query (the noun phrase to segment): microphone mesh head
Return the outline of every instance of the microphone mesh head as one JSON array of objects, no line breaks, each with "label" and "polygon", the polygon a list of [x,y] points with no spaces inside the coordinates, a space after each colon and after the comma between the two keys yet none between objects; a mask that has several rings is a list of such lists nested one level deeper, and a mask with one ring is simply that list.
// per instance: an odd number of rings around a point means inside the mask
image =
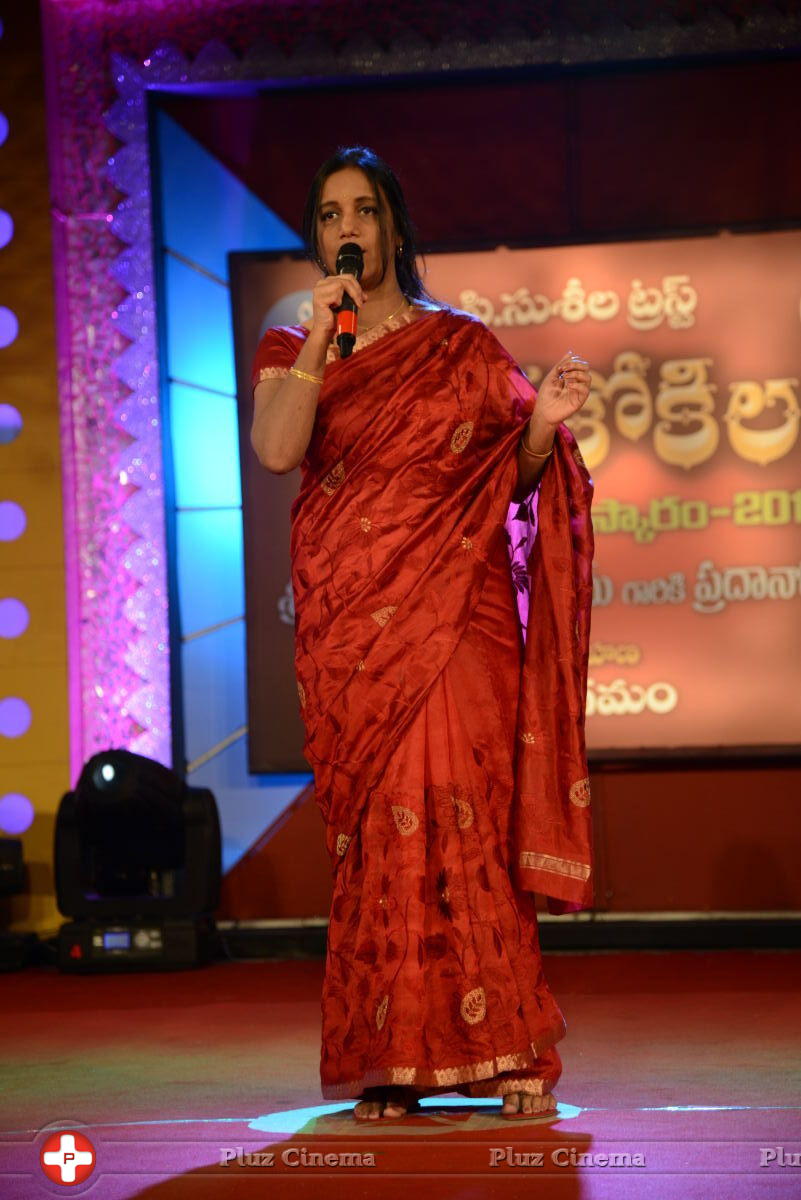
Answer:
[{"label": "microphone mesh head", "polygon": [[359,280],[363,272],[364,258],[362,247],[355,243],[345,243],[338,251],[336,262],[336,274],[352,274]]}]

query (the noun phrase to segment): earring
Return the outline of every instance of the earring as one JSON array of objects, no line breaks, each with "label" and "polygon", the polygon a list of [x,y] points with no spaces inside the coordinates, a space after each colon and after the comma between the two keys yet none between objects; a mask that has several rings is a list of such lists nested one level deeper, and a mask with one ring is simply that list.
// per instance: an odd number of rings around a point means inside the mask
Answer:
[{"label": "earring", "polygon": [[403,250],[403,243],[399,244],[396,250],[396,255],[400,256]]}]

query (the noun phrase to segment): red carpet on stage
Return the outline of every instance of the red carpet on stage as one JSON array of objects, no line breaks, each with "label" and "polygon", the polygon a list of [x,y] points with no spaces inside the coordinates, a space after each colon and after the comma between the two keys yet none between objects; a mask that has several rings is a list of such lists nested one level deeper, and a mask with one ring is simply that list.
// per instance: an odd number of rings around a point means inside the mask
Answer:
[{"label": "red carpet on stage", "polygon": [[[67,977],[53,968],[30,969],[2,979],[2,1095],[0,1193],[4,1200],[86,1190],[105,1200],[135,1197],[312,1196],[401,1196],[412,1187],[449,1197],[536,1196],[614,1200],[641,1196],[732,1200],[801,1196],[801,955],[774,951],[551,953],[545,969],[568,1022],[556,1117],[522,1121],[501,1120],[498,1101],[474,1102],[455,1095],[424,1100],[424,1113],[392,1122],[356,1125],[348,1104],[327,1104],[319,1101],[319,1003],[323,966],[320,960],[224,962],[189,972]],[[47,1181],[39,1165],[40,1150],[54,1129],[78,1131],[91,1141],[97,1160],[87,1181],[70,1189]]]}]

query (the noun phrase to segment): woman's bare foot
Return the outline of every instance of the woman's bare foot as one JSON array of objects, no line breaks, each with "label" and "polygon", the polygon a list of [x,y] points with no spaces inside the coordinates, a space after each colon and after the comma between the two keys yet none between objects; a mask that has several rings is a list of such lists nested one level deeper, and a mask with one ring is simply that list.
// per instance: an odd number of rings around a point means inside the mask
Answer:
[{"label": "woman's bare foot", "polygon": [[406,1114],[410,1107],[416,1107],[416,1095],[413,1090],[397,1086],[391,1087],[373,1087],[364,1089],[364,1098],[355,1105],[353,1112],[356,1119],[398,1118]]}]

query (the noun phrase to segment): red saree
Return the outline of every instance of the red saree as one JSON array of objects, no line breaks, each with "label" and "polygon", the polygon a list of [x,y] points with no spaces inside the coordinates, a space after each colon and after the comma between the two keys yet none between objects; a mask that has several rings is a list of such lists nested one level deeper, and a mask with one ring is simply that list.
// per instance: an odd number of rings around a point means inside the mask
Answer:
[{"label": "red saree", "polygon": [[[533,892],[542,893],[555,914],[592,905],[590,798],[584,739],[593,544],[590,510],[593,485],[571,432],[561,424],[538,487],[523,506],[510,504],[517,478],[517,443],[537,393],[491,332],[470,315],[443,308],[362,341],[347,361],[331,351],[291,521],[292,576],[296,613],[296,671],[306,742],[334,876],[323,999],[322,1093],[325,1098],[358,1097],[367,1086],[403,1083],[423,1093],[454,1091],[473,1096],[530,1091],[539,1110],[550,1111],[561,1065],[555,1044],[565,1033],[565,1022],[543,976]],[[301,326],[268,329],[257,350],[253,380],[287,372],[307,334]]]}]

